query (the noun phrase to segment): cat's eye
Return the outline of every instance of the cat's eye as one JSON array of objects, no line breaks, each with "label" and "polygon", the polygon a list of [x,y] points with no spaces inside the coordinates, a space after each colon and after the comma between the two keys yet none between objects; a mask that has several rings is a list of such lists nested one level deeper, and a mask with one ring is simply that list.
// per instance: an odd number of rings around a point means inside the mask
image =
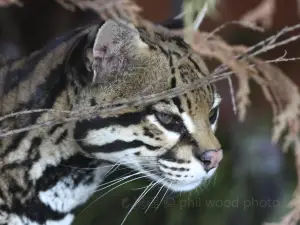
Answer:
[{"label": "cat's eye", "polygon": [[171,114],[169,114],[161,112],[156,112],[155,115],[159,122],[163,124],[169,124],[173,122],[174,118]]},{"label": "cat's eye", "polygon": [[211,110],[209,114],[209,120],[211,124],[214,124],[215,123],[218,116],[219,108],[220,107],[216,107],[212,109]]}]

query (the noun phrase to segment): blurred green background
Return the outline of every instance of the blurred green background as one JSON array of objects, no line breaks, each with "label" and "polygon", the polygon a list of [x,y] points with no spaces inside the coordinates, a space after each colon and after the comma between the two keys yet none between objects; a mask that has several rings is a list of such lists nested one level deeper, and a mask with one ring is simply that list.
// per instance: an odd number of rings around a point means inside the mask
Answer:
[{"label": "blurred green background", "polygon": [[[262,96],[259,87],[251,85],[251,96],[252,104],[248,111],[246,122],[239,123],[233,113],[227,82],[221,82],[217,84],[223,99],[219,124],[217,135],[224,149],[224,158],[214,177],[195,191],[188,193],[173,193],[159,187],[152,189],[140,202],[130,214],[124,224],[133,225],[194,225],[198,224],[219,225],[257,225],[265,222],[278,221],[290,209],[286,206],[292,198],[296,183],[296,176],[294,168],[294,160],[292,151],[283,154],[279,146],[273,146],[270,142],[272,123],[272,117],[269,106]],[[0,55],[4,55],[8,58],[15,58],[28,53],[40,47],[54,37],[74,27],[91,22],[98,19],[97,15],[90,11],[83,12],[79,10],[72,12],[66,10],[52,0],[27,0],[22,8],[15,6],[0,8]],[[110,191],[113,186],[98,192],[87,204],[77,210],[77,217],[73,225],[119,225],[142,192],[149,181],[145,179],[131,182]],[[252,45],[285,26],[298,23],[295,0],[285,0],[284,7],[282,1],[277,1],[277,9],[274,15],[272,26],[263,34],[236,27],[231,26],[221,32],[222,37],[230,43]],[[226,21],[239,19],[241,15],[258,4],[261,0],[249,0],[245,1],[237,0],[222,0],[219,9],[219,16],[216,20],[206,19],[199,29],[210,31]],[[144,16],[157,23],[167,21],[178,13],[180,9],[181,0],[141,0],[136,1],[144,10]],[[290,62],[279,65],[288,75],[299,84],[299,63]],[[291,54],[299,56],[299,43],[288,45],[262,57],[272,59],[281,55],[285,49]],[[108,176],[108,182],[129,172],[123,168]],[[180,26],[180,23],[168,24],[174,28]],[[213,61],[210,65],[212,69],[216,65]],[[110,192],[99,199],[106,191]],[[158,197],[153,199],[160,190]],[[151,202],[149,209],[145,212]]]}]

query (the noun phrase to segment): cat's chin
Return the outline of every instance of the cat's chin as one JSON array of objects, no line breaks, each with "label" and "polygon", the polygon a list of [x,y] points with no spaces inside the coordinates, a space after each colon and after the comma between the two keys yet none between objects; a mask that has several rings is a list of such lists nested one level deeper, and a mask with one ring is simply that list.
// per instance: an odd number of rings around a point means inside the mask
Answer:
[{"label": "cat's chin", "polygon": [[191,191],[195,189],[201,185],[202,181],[203,180],[198,180],[200,181],[197,181],[189,183],[181,183],[171,184],[171,183],[168,185],[164,185],[166,186],[171,190],[175,191],[176,192],[186,192]]},{"label": "cat's chin", "polygon": [[175,192],[186,192],[191,191],[199,187],[203,181],[204,181],[210,178],[214,173],[216,169],[217,168],[215,168],[208,172],[206,176],[200,177],[196,180],[190,181],[177,181],[179,180],[173,181],[169,179],[165,179],[158,175],[147,172],[146,173],[146,174],[150,179],[155,181],[159,183],[165,187],[166,188]]}]

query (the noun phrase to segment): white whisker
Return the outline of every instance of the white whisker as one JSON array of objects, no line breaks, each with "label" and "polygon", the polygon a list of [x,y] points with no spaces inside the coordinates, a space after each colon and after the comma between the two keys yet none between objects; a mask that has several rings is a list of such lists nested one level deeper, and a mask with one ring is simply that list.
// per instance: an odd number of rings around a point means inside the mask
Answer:
[{"label": "white whisker", "polygon": [[[151,206],[154,201],[159,194],[163,187],[163,184],[162,186],[157,193],[153,199],[150,203],[148,207],[147,208],[144,213],[146,213]],[[165,179],[167,178],[164,178],[160,180],[155,183],[153,187],[155,186]]]},{"label": "white whisker", "polygon": [[[107,177],[107,176],[115,171],[116,171],[116,170],[120,165],[119,161],[121,160],[118,161],[114,164],[112,168],[110,168],[104,176],[104,178]],[[115,167],[117,168],[114,168]]]},{"label": "white whisker", "polygon": [[140,201],[148,192],[152,189],[154,181],[152,181],[148,186],[142,193],[132,206],[125,217],[124,218],[121,224],[122,225],[123,225],[127,218],[131,212]]},{"label": "white whisker", "polygon": [[172,184],[172,183],[168,185],[167,189],[160,202],[156,208],[155,211],[158,209],[165,197],[169,189]]},{"label": "white whisker", "polygon": [[123,177],[115,180],[119,180],[115,182],[99,189],[96,189],[94,193],[98,192],[112,186],[129,178],[137,175],[142,174],[142,172],[139,172],[132,174],[125,177]]},{"label": "white whisker", "polygon": [[[136,180],[146,177],[148,177],[144,175],[142,176],[141,176],[137,178],[135,178],[120,184],[115,187],[114,187],[100,196],[95,200],[92,202],[79,213],[79,215],[80,215],[93,204],[100,199],[112,191],[121,186],[128,183],[133,181]],[[96,190],[94,193],[99,191],[102,190],[101,188],[100,190]],[[142,173],[140,172],[136,174],[135,175]]]},{"label": "white whisker", "polygon": [[72,166],[60,163],[59,165],[70,168],[74,169],[85,170],[95,170],[100,168],[111,167],[114,165],[100,165],[96,167],[80,167]]}]

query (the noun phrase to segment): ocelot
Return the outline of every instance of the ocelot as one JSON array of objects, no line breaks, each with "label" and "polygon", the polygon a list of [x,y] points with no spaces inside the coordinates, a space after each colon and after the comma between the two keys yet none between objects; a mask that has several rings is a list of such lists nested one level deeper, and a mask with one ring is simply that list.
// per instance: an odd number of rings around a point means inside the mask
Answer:
[{"label": "ocelot", "polygon": [[[0,224],[15,225],[67,225],[72,223],[75,209],[85,203],[103,181],[105,175],[114,165],[122,165],[148,177],[151,181],[169,188],[174,191],[191,191],[213,175],[223,156],[220,144],[214,134],[219,114],[220,97],[213,85],[208,85],[176,97],[168,98],[141,107],[127,107],[111,115],[97,115],[91,118],[80,118],[76,120],[46,125],[52,117],[51,111],[38,109],[50,109],[60,111],[73,111],[120,99],[129,99],[137,97],[141,94],[155,94],[184,84],[188,84],[208,74],[208,69],[199,55],[192,51],[191,47],[179,37],[162,32],[157,26],[149,34],[149,29],[111,20],[76,29],[49,43],[42,49],[34,52],[27,57],[6,63],[0,70],[0,118],[0,137],[0,216]],[[5,132],[44,123],[44,126],[5,136]],[[31,113],[24,113],[14,117],[2,118],[13,112],[36,110]]]}]

